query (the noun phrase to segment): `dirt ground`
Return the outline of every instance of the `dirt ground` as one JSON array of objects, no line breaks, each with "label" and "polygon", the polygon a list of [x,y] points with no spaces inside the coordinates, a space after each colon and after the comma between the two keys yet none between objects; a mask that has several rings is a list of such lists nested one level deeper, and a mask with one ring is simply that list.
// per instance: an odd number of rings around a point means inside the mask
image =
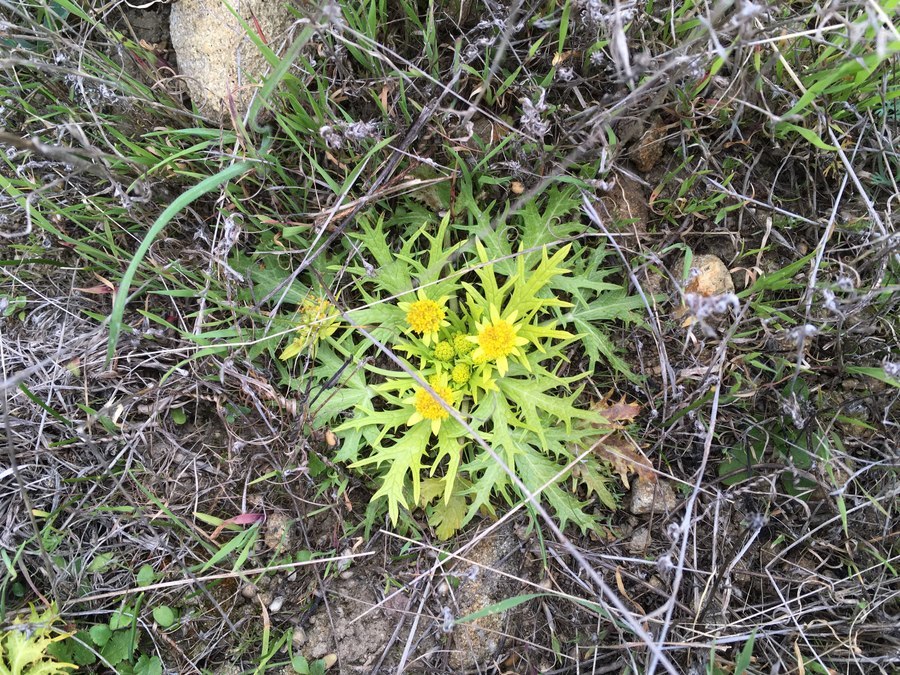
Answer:
[{"label": "dirt ground", "polygon": [[[441,88],[420,89],[395,74],[407,68],[401,15],[385,29],[391,43],[369,72],[357,73],[359,32],[329,42],[337,21],[322,29],[297,62],[327,64],[335,86],[325,93],[301,70],[287,85],[363,116],[404,86],[416,102],[392,131],[397,157],[452,159],[444,144],[487,176],[475,198],[514,206],[562,175],[584,184],[584,236],[603,242],[618,270],[610,278],[644,300],[639,321],[614,323],[607,337],[634,378],[589,377],[583,401],[629,401],[637,411],[617,432],[628,461],[610,464],[620,507],[613,512],[588,493],[578,493],[602,526],[587,534],[570,527],[558,538],[530,507],[481,514],[449,542],[439,540],[420,508],[395,526],[368,505],[377,486],[339,459],[342,442],[310,412],[337,394],[253,349],[276,320],[261,282],[246,306],[231,265],[256,253],[263,234],[244,232],[223,249],[208,223],[251,218],[327,238],[341,233],[323,214],[345,214],[358,200],[336,198],[329,172],[351,171],[345,150],[364,133],[342,118],[320,126],[322,152],[295,152],[269,185],[242,184],[235,200],[200,198],[149,247],[112,361],[107,360],[108,321],[124,270],[156,217],[183,192],[173,168],[148,178],[149,200],[132,197],[97,217],[96,195],[119,197],[113,181],[103,188],[75,160],[124,174],[133,127],[148,134],[209,124],[194,141],[211,157],[245,150],[259,129],[195,114],[172,47],[167,3],[91,10],[144,49],[160,79],[145,86],[166,95],[175,112],[144,127],[160,110],[135,98],[68,104],[69,93],[103,84],[101,77],[65,83],[80,50],[99,53],[108,67],[145,78],[147,60],[116,61],[124,48],[72,17],[45,69],[51,90],[31,89],[11,76],[46,27],[4,27],[6,91],[24,90],[22,103],[4,102],[0,325],[6,451],[0,460],[0,542],[4,628],[30,604],[57,605],[64,630],[85,632],[133,609],[128,658],[93,642],[80,672],[163,673],[652,673],[900,673],[897,513],[900,457],[897,217],[889,180],[868,164],[853,174],[839,156],[768,137],[763,122],[742,126],[739,111],[765,109],[738,72],[723,68],[688,105],[678,86],[597,85],[621,64],[589,61],[562,78],[559,68],[596,42],[587,19],[603,2],[534,3],[527,21],[495,21],[504,3],[426,3],[449,55],[454,37],[480,49],[505,44],[527,72],[544,58],[556,74],[527,91],[514,77],[485,95],[471,65],[455,73],[438,57],[433,80],[458,83],[464,101],[481,97],[476,129],[457,100],[428,110]],[[655,52],[659,17],[625,3],[636,18],[629,36],[636,71],[681,67],[677,50]],[[401,203],[417,175],[405,168],[380,184],[373,169],[357,203]],[[529,55],[527,31],[572,20],[569,44],[552,55]],[[165,156],[155,147],[134,166],[173,165],[183,175],[202,165],[186,148]],[[896,136],[896,119],[863,130],[867,111],[842,152]],[[104,116],[126,119],[101,129],[109,148],[76,147],[78,128]],[[309,171],[305,210],[280,208],[287,178]],[[307,255],[279,237],[244,269],[266,273],[266,260]],[[780,25],[774,18],[749,39],[749,63]],[[74,111],[72,123],[49,122],[53,91]],[[239,350],[223,350],[215,330],[241,329]],[[588,357],[573,347],[561,375],[582,369]],[[415,203],[435,211],[441,201],[422,190]],[[64,157],[33,143],[38,137],[69,149]],[[43,219],[47,189],[60,211]],[[198,339],[199,327],[214,314],[211,338]],[[456,175],[437,186],[457,198]],[[164,626],[158,608],[172,609],[177,619]],[[38,184],[24,197],[23,175]],[[395,161],[378,156],[377,171]]]}]

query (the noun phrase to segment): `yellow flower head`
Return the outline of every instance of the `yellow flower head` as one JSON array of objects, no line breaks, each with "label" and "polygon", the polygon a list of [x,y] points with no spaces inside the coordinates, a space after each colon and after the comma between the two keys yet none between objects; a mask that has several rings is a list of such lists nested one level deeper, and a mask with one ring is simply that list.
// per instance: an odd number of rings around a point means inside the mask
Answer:
[{"label": "yellow flower head", "polygon": [[417,386],[414,396],[406,400],[416,408],[406,424],[411,426],[423,420],[430,420],[432,433],[436,435],[439,431],[442,421],[451,415],[443,404],[453,406],[456,399],[456,395],[449,385],[447,375],[443,374],[432,377],[428,382],[436,394],[437,398],[423,388]]},{"label": "yellow flower head", "polygon": [[520,358],[524,355],[518,348],[528,343],[526,338],[516,335],[521,327],[514,324],[518,313],[514,311],[503,320],[496,307],[492,305],[490,309],[490,319],[482,323],[476,323],[478,335],[467,339],[478,346],[471,355],[476,364],[482,360],[496,362],[498,372],[502,378],[508,370],[508,362],[507,357],[512,356]]},{"label": "yellow flower head", "polygon": [[404,302],[398,303],[398,307],[406,313],[406,321],[409,328],[415,333],[421,335],[424,343],[427,347],[432,340],[437,341],[437,335],[440,328],[450,325],[446,320],[446,312],[444,305],[448,297],[443,297],[436,300],[429,299],[423,290],[419,289],[417,293],[417,300],[410,302]]}]

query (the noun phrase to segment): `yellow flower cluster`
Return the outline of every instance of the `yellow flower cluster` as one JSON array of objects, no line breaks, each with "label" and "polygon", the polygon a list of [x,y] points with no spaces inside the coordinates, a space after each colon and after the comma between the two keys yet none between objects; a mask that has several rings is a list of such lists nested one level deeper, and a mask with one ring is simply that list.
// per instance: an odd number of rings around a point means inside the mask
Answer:
[{"label": "yellow flower cluster", "polygon": [[313,349],[319,339],[332,335],[339,327],[338,317],[340,312],[326,297],[318,295],[310,295],[300,305],[297,322],[297,337],[287,346],[279,357],[282,360],[287,360],[296,356],[308,348]]},{"label": "yellow flower cluster", "polygon": [[[480,391],[495,390],[497,386],[492,376],[494,368],[501,378],[509,372],[509,358],[524,360],[525,353],[522,349],[529,341],[518,334],[522,326],[517,323],[518,313],[512,310],[503,315],[496,306],[490,305],[482,322],[471,317],[464,323],[449,315],[445,305],[446,297],[433,299],[420,289],[413,301],[397,303],[404,315],[406,333],[416,339],[410,349],[415,353],[417,349],[421,359],[420,367],[425,372],[434,372],[429,381],[432,390],[415,385],[413,395],[405,400],[413,409],[407,425],[428,421],[434,434],[439,433],[442,421],[451,416],[449,410],[469,394],[476,403]],[[426,353],[415,347],[416,343],[430,348]],[[465,326],[474,328],[475,335],[465,333]]]},{"label": "yellow flower cluster", "polygon": [[528,343],[527,339],[517,335],[520,327],[514,323],[517,316],[517,311],[512,311],[506,319],[502,319],[496,307],[490,306],[490,320],[482,323],[477,323],[478,335],[467,339],[477,345],[472,355],[473,361],[487,363],[496,362],[499,375],[504,376],[508,370],[508,356],[523,357],[523,353],[518,349]]}]

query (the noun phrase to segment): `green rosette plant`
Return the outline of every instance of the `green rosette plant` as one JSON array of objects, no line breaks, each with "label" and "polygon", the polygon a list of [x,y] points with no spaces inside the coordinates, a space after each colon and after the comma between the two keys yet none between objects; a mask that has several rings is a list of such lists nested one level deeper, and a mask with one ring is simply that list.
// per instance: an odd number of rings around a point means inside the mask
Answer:
[{"label": "green rosette plant", "polygon": [[[495,514],[499,504],[512,505],[523,497],[509,474],[514,473],[529,492],[551,507],[562,527],[571,522],[584,531],[596,527],[595,498],[608,508],[615,508],[608,466],[590,448],[609,426],[582,398],[583,381],[591,371],[571,373],[570,353],[592,366],[614,350],[598,328],[598,319],[620,318],[634,322],[636,301],[616,285],[603,281],[601,250],[556,242],[546,225],[549,217],[561,218],[578,204],[563,193],[554,193],[543,212],[527,208],[517,248],[500,237],[471,238],[447,216],[439,223],[428,222],[404,236],[398,250],[390,248],[383,218],[361,217],[357,238],[360,266],[340,269],[353,277],[358,306],[336,321],[333,310],[317,304],[318,323],[329,328],[318,333],[319,378],[332,384],[339,367],[345,375],[339,388],[317,409],[319,423],[341,420],[333,430],[343,443],[335,459],[370,475],[378,485],[371,504],[385,506],[393,523],[420,507],[440,538],[447,538],[480,513]],[[578,228],[578,221],[565,221],[557,231]],[[310,329],[300,327],[297,339],[309,340]],[[619,362],[612,365],[629,377],[628,369]],[[488,219],[481,213],[476,225]]]}]

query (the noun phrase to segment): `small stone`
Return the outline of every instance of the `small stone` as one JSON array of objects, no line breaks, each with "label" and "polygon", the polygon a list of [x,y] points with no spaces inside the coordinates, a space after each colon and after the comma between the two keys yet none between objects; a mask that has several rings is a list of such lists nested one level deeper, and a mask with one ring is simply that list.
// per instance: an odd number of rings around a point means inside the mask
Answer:
[{"label": "small stone", "polygon": [[247,599],[252,599],[257,595],[258,591],[257,587],[252,584],[245,584],[240,591],[241,596]]},{"label": "small stone", "polygon": [[267,549],[279,552],[287,550],[290,545],[292,519],[287,515],[279,512],[275,512],[268,515],[266,520],[263,540],[264,544]]},{"label": "small stone", "polygon": [[294,647],[299,648],[303,646],[307,642],[307,638],[306,631],[302,627],[298,626],[293,632],[292,637],[292,643]]},{"label": "small stone", "polygon": [[345,580],[353,578],[354,574],[354,572],[351,568],[342,572],[340,572],[339,576],[340,578]]},{"label": "small stone", "polygon": [[350,548],[346,548],[340,553],[341,558],[336,563],[336,568],[340,573],[348,569],[352,563],[352,559],[351,557],[353,552]]},{"label": "small stone", "polygon": [[323,663],[325,670],[327,670],[334,666],[337,662],[338,658],[335,653],[331,653],[323,656]]},{"label": "small stone", "polygon": [[[706,297],[720,296],[734,293],[735,286],[729,270],[721,259],[713,255],[706,254],[694,256],[684,290],[684,294]],[[687,327],[693,324],[696,320],[688,307],[684,305],[675,309],[673,317],[679,320],[684,319],[683,327]]]},{"label": "small stone", "polygon": [[284,604],[285,600],[284,596],[278,596],[273,599],[269,605],[269,610],[272,612],[279,612],[282,608]]},{"label": "small stone", "polygon": [[659,480],[647,480],[639,475],[632,488],[629,510],[634,515],[645,515],[651,513],[663,513],[673,510],[677,504],[677,499],[672,488],[667,481]]},{"label": "small stone", "polygon": [[685,287],[685,293],[692,293],[707,297],[725,294],[734,292],[735,288],[730,272],[722,260],[715,255],[696,255],[692,260],[690,276]]},{"label": "small stone", "polygon": [[409,606],[409,597],[405,592],[401,591],[399,592],[393,592],[384,598],[382,606],[387,615],[395,614],[405,612]]},{"label": "small stone", "polygon": [[633,555],[638,555],[646,551],[649,545],[651,540],[649,528],[643,527],[636,530],[626,545],[627,550]]}]

